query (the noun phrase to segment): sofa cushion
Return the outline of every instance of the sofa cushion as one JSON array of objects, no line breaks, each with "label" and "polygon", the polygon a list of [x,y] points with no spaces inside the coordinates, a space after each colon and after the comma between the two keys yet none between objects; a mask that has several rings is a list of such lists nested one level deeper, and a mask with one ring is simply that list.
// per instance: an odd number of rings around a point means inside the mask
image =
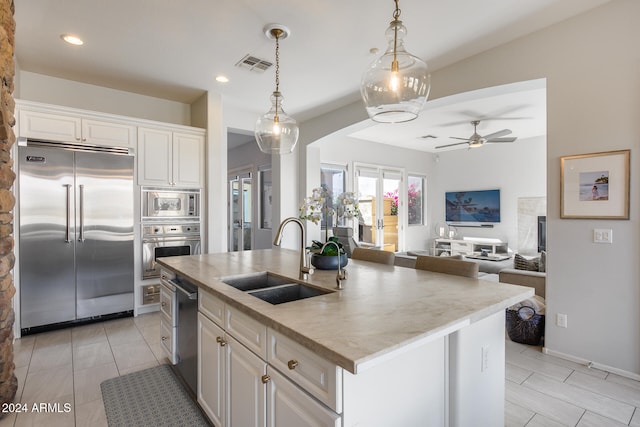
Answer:
[{"label": "sofa cushion", "polygon": [[519,254],[515,254],[514,259],[514,268],[518,270],[535,271],[539,271],[540,265],[539,267],[540,262],[539,258],[528,259],[524,257]]}]

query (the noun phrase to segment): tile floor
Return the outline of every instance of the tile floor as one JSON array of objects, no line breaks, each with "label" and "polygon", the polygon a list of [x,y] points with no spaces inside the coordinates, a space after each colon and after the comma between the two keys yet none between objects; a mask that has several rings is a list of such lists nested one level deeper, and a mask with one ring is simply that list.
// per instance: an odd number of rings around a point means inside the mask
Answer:
[{"label": "tile floor", "polygon": [[[99,383],[107,379],[168,362],[157,340],[159,334],[159,312],[132,318],[122,319],[29,336],[15,341],[15,363],[19,386],[15,402],[29,403],[29,413],[13,413],[0,420],[0,427],[17,426],[63,426],[94,427],[107,426]],[[539,348],[519,344],[506,340],[506,385],[505,424],[510,427],[573,426],[586,427],[633,426],[640,427],[640,382],[543,354]],[[33,412],[33,403],[59,403],[60,413],[44,412]],[[65,412],[64,404],[70,404],[71,411]]]},{"label": "tile floor", "polygon": [[[37,426],[55,427],[59,426],[98,427],[107,425],[100,387],[101,381],[168,362],[158,341],[160,334],[159,312],[136,317],[120,319],[27,336],[14,342],[14,359],[19,385],[15,401],[28,403],[28,413],[13,413],[0,420],[0,427]],[[34,412],[33,403],[59,403],[58,407],[49,408],[49,412]],[[71,411],[65,412],[65,404],[70,404]],[[60,412],[50,412],[51,408]]]}]

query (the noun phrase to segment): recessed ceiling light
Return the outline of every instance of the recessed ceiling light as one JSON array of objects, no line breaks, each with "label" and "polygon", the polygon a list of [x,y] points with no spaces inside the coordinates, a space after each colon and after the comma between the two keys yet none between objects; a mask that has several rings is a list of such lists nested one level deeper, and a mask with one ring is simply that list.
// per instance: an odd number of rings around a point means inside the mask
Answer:
[{"label": "recessed ceiling light", "polygon": [[83,40],[81,39],[77,36],[70,34],[64,34],[60,35],[61,39],[70,44],[79,46],[84,44]]},{"label": "recessed ceiling light", "polygon": [[219,75],[215,78],[217,82],[221,83],[225,83],[229,82],[229,80],[226,76],[222,75]]}]

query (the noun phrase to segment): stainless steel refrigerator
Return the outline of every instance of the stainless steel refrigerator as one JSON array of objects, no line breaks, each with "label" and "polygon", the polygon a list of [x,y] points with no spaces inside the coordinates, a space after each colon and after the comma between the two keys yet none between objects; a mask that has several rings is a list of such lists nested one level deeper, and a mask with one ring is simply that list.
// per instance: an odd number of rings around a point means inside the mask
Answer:
[{"label": "stainless steel refrigerator", "polygon": [[19,254],[21,327],[24,333],[33,332],[46,325],[63,324],[110,314],[132,312],[134,303],[133,206],[133,157],[129,155],[83,151],[28,142],[26,146],[19,146]]}]

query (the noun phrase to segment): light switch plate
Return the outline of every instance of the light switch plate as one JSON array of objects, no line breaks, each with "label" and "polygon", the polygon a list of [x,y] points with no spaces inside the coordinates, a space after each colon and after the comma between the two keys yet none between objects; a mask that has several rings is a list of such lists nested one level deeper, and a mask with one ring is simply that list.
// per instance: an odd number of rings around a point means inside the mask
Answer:
[{"label": "light switch plate", "polygon": [[593,230],[593,242],[596,243],[606,243],[611,244],[612,242],[612,229],[601,229],[597,228]]}]

